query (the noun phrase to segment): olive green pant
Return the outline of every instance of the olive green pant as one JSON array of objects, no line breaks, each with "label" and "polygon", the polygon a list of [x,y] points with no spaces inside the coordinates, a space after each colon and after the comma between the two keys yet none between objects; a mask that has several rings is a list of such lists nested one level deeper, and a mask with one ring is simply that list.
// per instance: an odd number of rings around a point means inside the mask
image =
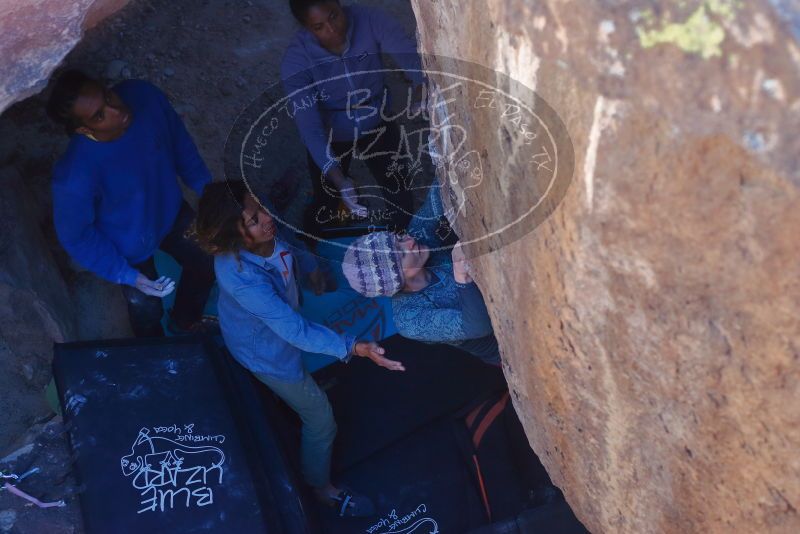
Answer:
[{"label": "olive green pant", "polygon": [[307,483],[316,488],[323,488],[330,483],[331,458],[333,443],[337,430],[331,406],[325,393],[319,387],[309,373],[305,369],[303,379],[298,382],[288,382],[261,374],[254,375],[266,385],[295,411],[300,417],[302,421],[301,452],[301,469]]}]

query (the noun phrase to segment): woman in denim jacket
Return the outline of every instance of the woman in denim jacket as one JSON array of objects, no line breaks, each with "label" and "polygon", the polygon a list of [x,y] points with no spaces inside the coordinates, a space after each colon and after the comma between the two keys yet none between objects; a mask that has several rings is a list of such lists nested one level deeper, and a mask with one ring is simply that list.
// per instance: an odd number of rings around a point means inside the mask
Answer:
[{"label": "woman in denim jacket", "polygon": [[335,487],[330,480],[331,455],[336,426],[328,399],[302,365],[301,351],[332,355],[346,362],[353,355],[365,357],[390,370],[404,370],[402,363],[384,358],[384,349],[373,342],[357,341],[352,336],[339,334],[322,325],[308,321],[299,314],[300,301],[299,276],[307,276],[317,293],[324,285],[324,278],[313,256],[301,248],[289,233],[279,229],[272,217],[241,181],[211,183],[206,187],[200,202],[195,230],[201,247],[213,256],[219,290],[218,315],[223,338],[232,355],[296,411],[303,421],[301,449],[302,468],[305,479],[315,490],[319,498],[339,505],[341,515],[371,514],[371,505],[365,497],[354,498],[352,494]]}]

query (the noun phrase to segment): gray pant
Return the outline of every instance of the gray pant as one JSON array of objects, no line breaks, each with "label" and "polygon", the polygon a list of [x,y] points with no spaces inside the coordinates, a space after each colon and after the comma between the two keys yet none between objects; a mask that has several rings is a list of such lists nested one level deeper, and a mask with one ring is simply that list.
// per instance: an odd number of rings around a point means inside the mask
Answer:
[{"label": "gray pant", "polygon": [[301,466],[304,477],[308,484],[316,488],[323,488],[330,483],[330,475],[332,448],[337,429],[332,410],[326,394],[322,391],[308,372],[304,370],[303,380],[296,382],[287,382],[262,374],[254,374],[258,379],[265,384],[291,407],[300,417],[302,421],[301,454]]}]

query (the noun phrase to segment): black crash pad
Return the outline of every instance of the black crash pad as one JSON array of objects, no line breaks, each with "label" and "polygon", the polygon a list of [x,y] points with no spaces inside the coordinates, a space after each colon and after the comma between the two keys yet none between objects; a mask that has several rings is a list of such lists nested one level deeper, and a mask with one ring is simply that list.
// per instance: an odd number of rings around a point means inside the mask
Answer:
[{"label": "black crash pad", "polygon": [[371,455],[415,432],[431,422],[451,414],[490,392],[505,389],[506,383],[500,368],[487,365],[476,358],[449,345],[423,343],[395,335],[380,342],[386,350],[386,357],[403,362],[406,372],[392,372],[378,366],[364,358],[353,358],[349,364],[326,367],[314,373],[314,377],[326,392],[332,405],[339,430],[335,446],[334,471],[344,471],[363,461]]},{"label": "black crash pad", "polygon": [[[269,449],[269,432],[265,431],[264,413],[247,413],[264,408],[254,392],[250,402],[242,398],[251,383],[223,352],[199,340],[167,338],[152,341],[132,340],[56,345],[53,370],[76,461],[76,475],[84,488],[80,500],[87,533],[234,532],[244,533],[307,532],[305,519],[292,492],[289,473],[280,473],[279,455],[271,454],[269,467],[256,451]],[[261,420],[255,436],[252,420]]]}]

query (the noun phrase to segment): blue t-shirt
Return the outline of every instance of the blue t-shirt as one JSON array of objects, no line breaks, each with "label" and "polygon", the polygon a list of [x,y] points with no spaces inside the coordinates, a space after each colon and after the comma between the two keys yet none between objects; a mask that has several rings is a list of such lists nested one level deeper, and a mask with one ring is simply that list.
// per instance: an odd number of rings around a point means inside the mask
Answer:
[{"label": "blue t-shirt", "polygon": [[52,190],[55,227],[60,243],[77,263],[101,277],[115,283],[134,285],[137,272],[131,265],[150,258],[173,226],[183,198],[177,175],[181,177],[184,183],[199,194],[211,176],[183,123],[163,93],[149,82],[129,79],[113,88],[132,112],[131,124],[122,136],[111,142],[97,142],[78,134],[72,136],[67,150],[54,168]]}]

